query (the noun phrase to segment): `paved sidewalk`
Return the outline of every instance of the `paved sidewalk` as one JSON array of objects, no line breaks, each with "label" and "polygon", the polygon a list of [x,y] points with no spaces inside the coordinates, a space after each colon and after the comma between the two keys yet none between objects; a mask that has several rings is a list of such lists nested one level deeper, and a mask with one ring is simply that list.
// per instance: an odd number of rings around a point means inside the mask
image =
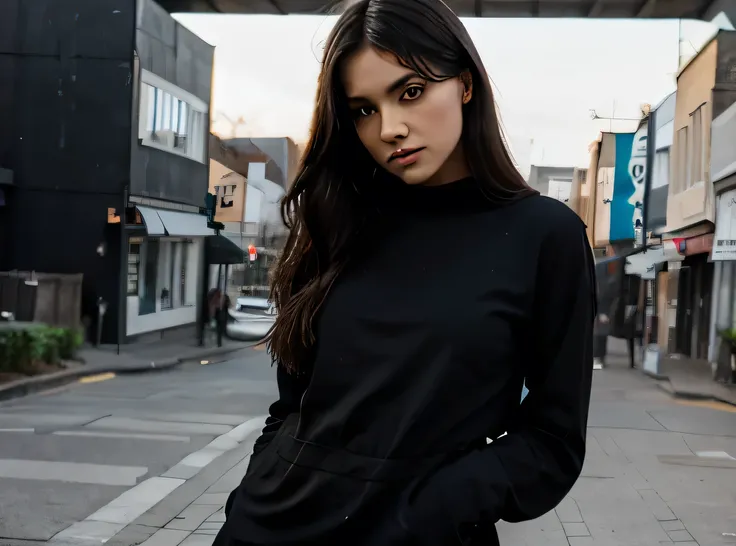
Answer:
[{"label": "paved sidewalk", "polygon": [[[151,509],[139,517],[108,541],[104,546],[211,546],[216,534],[225,521],[224,506],[229,494],[241,481],[247,468],[254,443],[259,434],[266,416],[244,423],[248,433],[238,438],[240,446],[224,454]],[[88,546],[84,542],[69,543],[52,541],[48,546]],[[177,473],[176,466],[165,475]]]},{"label": "paved sidewalk", "polygon": [[712,371],[709,363],[682,358],[664,358],[661,363],[660,370],[662,378],[660,382],[660,387],[667,392],[677,397],[689,399],[716,400],[736,406],[736,385],[717,382],[712,379]]},{"label": "paved sidewalk", "polygon": [[116,346],[105,346],[98,348],[86,345],[78,351],[78,357],[84,363],[55,373],[25,378],[5,384],[0,384],[0,401],[7,400],[59,387],[84,377],[110,373],[137,373],[170,369],[186,361],[202,359],[226,354],[251,347],[254,343],[224,340],[222,347],[212,346],[199,347],[195,339],[190,338],[185,340],[138,343],[121,345],[119,355]]},{"label": "paved sidewalk", "polygon": [[[652,377],[663,391],[676,398],[695,400],[710,400],[722,402],[736,406],[736,384],[726,384],[713,380],[711,365],[707,361],[696,360],[675,355],[661,357],[659,365],[659,373],[656,377]],[[625,340],[609,337],[608,346],[607,362],[616,367],[628,367],[628,350]],[[649,376],[647,372],[643,372],[641,349],[637,344],[635,358],[636,369]]]}]

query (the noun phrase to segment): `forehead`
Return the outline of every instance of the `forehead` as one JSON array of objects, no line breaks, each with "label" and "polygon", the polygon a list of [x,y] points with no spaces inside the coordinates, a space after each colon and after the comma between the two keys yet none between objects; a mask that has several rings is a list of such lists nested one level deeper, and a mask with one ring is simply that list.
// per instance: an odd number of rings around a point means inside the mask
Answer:
[{"label": "forehead", "polygon": [[400,64],[395,55],[384,51],[380,51],[367,45],[361,48],[346,58],[341,67],[341,74],[342,82],[348,97],[376,98],[386,94],[390,86],[398,79],[410,74],[414,74],[414,71]]}]

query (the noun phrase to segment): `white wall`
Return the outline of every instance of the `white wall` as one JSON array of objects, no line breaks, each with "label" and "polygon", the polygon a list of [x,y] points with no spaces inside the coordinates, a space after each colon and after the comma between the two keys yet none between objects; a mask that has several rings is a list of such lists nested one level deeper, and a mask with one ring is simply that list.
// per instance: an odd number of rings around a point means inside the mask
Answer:
[{"label": "white wall", "polygon": [[711,181],[714,183],[728,177],[736,172],[736,152],[734,149],[734,142],[736,142],[736,102],[723,111],[712,123],[711,130]]},{"label": "white wall", "polygon": [[197,305],[165,310],[160,310],[160,300],[157,304],[157,312],[140,316],[138,315],[139,307],[139,298],[135,296],[128,296],[127,301],[127,325],[126,334],[130,336],[195,323],[197,319]]},{"label": "white wall", "polygon": [[246,222],[257,223],[261,223],[261,205],[264,195],[262,191],[249,184],[247,190],[247,195],[245,207],[244,220]]}]

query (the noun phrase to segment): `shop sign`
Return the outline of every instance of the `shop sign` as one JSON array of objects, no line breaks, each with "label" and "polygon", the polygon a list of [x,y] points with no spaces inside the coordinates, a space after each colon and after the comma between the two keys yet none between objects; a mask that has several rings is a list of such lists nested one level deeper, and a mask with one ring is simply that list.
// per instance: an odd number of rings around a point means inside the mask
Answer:
[{"label": "shop sign", "polygon": [[716,222],[712,255],[712,261],[725,261],[736,260],[736,190],[729,190],[717,196],[716,213]]}]

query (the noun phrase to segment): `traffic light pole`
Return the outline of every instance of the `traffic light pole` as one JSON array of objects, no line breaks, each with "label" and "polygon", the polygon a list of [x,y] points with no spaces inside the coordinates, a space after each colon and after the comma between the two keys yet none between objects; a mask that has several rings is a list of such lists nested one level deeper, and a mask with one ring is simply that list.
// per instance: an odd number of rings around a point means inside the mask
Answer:
[{"label": "traffic light pole", "polygon": [[[209,313],[209,303],[210,261],[208,246],[205,241],[204,258],[204,273],[202,276],[202,284],[200,288],[202,296],[201,297],[202,304],[198,322],[198,342],[199,346],[205,346],[205,333],[210,318]],[[209,229],[214,229],[216,237],[220,235],[220,231],[224,226],[220,222],[216,222],[215,219],[217,204],[217,196],[208,192],[205,197],[205,207],[199,211],[207,216]],[[218,275],[218,288],[220,281]]]}]

